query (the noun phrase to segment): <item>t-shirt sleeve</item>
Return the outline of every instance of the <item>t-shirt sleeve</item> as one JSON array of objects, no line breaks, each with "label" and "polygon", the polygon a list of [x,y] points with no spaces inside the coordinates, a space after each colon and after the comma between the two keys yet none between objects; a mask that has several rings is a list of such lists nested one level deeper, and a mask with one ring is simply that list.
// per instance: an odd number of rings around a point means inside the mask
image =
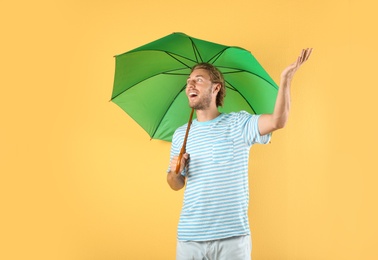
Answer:
[{"label": "t-shirt sleeve", "polygon": [[250,146],[256,143],[262,144],[266,144],[270,142],[271,138],[271,133],[265,135],[261,135],[258,128],[258,123],[259,117],[262,115],[253,115],[248,113],[244,111],[240,111],[242,112],[238,112],[239,116],[238,120],[241,126],[241,133],[244,139],[245,143],[249,145]]}]

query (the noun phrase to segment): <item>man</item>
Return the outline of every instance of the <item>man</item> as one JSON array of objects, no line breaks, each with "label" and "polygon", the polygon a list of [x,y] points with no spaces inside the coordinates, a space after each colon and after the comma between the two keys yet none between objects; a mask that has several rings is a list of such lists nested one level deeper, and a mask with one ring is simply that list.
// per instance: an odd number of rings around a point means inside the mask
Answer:
[{"label": "man", "polygon": [[222,114],[218,111],[218,106],[222,106],[225,93],[225,85],[223,76],[218,69],[211,65],[206,63],[199,64],[194,67],[187,81],[186,93],[190,107],[195,109],[197,117],[192,124],[185,153],[182,158],[179,172],[175,172],[179,153],[185,134],[186,126],[179,127],[173,136],[171,152],[171,160],[167,178],[168,183],[173,190],[180,190],[186,185],[183,207],[181,213],[178,228],[177,260],[194,259],[234,260],[251,258],[251,242],[248,218],[249,191],[248,182],[248,159],[251,146],[255,143],[267,144],[273,131],[283,128],[287,121],[290,108],[290,87],[294,74],[299,68],[310,56],[312,49],[305,49],[295,62],[282,71],[280,85],[273,114],[252,115],[244,111],[236,113]]}]

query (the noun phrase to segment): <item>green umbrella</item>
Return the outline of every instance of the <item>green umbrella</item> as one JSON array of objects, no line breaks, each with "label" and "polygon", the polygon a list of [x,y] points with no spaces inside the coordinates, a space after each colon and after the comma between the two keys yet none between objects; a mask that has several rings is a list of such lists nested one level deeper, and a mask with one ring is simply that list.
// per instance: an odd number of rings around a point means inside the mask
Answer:
[{"label": "green umbrella", "polygon": [[244,110],[252,114],[272,113],[275,103],[278,87],[275,83],[250,52],[242,48],[227,46],[194,38],[182,33],[174,33],[122,54],[115,56],[116,62],[114,85],[111,100],[123,109],[131,117],[149,134],[152,139],[171,141],[175,130],[186,123],[191,110],[185,93],[186,81],[194,65],[201,62],[207,62],[216,66],[224,75],[226,86],[226,95],[221,112],[232,112]]}]

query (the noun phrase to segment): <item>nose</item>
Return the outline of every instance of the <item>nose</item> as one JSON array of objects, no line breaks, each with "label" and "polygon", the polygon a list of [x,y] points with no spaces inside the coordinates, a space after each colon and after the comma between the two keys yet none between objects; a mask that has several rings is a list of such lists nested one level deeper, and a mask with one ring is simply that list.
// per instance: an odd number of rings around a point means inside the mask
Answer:
[{"label": "nose", "polygon": [[187,82],[187,87],[191,86],[195,86],[195,80],[193,79],[188,79]]},{"label": "nose", "polygon": [[188,81],[186,87],[187,90],[195,89],[196,88],[195,83],[195,81],[191,80],[192,81]]}]

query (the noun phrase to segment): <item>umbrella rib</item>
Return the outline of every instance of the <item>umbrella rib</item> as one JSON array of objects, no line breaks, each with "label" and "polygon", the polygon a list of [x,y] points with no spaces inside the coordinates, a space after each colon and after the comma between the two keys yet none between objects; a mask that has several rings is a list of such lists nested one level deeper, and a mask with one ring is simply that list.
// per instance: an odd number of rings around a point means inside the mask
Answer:
[{"label": "umbrella rib", "polygon": [[224,82],[228,83],[228,85],[232,86],[233,88],[232,90],[236,91],[246,102],[250,107],[252,110],[255,115],[256,113],[256,112],[252,105],[244,96],[241,92],[236,89],[231,83],[230,85],[230,82],[226,81]]},{"label": "umbrella rib", "polygon": [[[189,36],[190,41],[191,41],[194,54],[196,58],[196,62],[199,63],[198,57],[199,57],[201,62],[203,62],[203,60],[199,51],[192,38],[190,37]],[[197,58],[197,54],[198,52],[198,56]]]},{"label": "umbrella rib", "polygon": [[[273,84],[268,80],[255,73],[245,70],[237,70],[239,71],[225,72],[222,73],[223,75],[228,74],[238,73],[245,72],[252,75],[256,76],[261,79],[265,81],[270,85],[277,90],[278,90],[278,87]],[[220,67],[223,68],[229,68],[227,67]]]},{"label": "umbrella rib", "polygon": [[[254,75],[265,81],[274,88],[277,89],[279,88],[273,84],[269,81],[261,76],[255,73],[245,70],[236,70],[238,71],[226,72],[222,72],[223,75],[228,74],[244,72]],[[227,47],[215,55],[210,59],[209,58],[209,62],[211,61],[212,64],[214,64],[221,56],[226,50],[230,48],[231,47]],[[220,68],[233,69],[233,68],[221,66],[217,66],[217,68]],[[230,84],[234,89],[236,88]],[[214,59],[214,61],[212,61],[210,60]]]},{"label": "umbrella rib", "polygon": [[[174,59],[180,63],[184,65],[188,68],[190,68],[190,66],[189,66],[180,60],[175,57],[170,53],[166,51],[165,52],[166,54],[170,56],[170,57]],[[180,56],[181,57],[185,58],[186,57]],[[189,58],[188,60],[190,60]]]},{"label": "umbrella rib", "polygon": [[[209,63],[210,62],[213,64],[217,61],[220,56],[228,49],[231,47],[227,47],[225,48],[219,52],[209,59]],[[211,61],[212,60],[214,61]]]},{"label": "umbrella rib", "polygon": [[172,107],[174,100],[176,100],[176,99],[183,89],[185,88],[186,84],[184,84],[184,85],[181,89],[173,99],[169,106],[168,107],[165,111],[163,116],[161,118],[158,124],[157,125],[157,126],[151,136],[151,139],[153,139],[163,120],[171,107]]},{"label": "umbrella rib", "polygon": [[173,73],[169,73],[172,72],[183,69],[184,68],[180,68],[178,69],[174,69],[170,71],[166,71],[162,72],[152,75],[149,77],[139,81],[134,84],[125,90],[124,90],[118,94],[111,98],[111,100],[113,100],[125,92],[129,90],[137,85],[142,82],[154,77],[158,75],[166,74],[167,75],[190,75],[188,74]]},{"label": "umbrella rib", "polygon": [[[261,76],[257,74],[246,70],[243,70],[239,69],[241,70],[230,72],[222,72],[223,75],[228,74],[234,73],[245,72],[256,76],[265,81],[269,83],[273,88],[278,89],[278,87],[273,84],[269,81]],[[210,63],[214,64],[216,62],[227,49],[231,48],[232,47],[228,46],[222,50],[218,53],[214,55],[210,60],[209,58],[209,63],[212,59],[216,59]],[[221,66],[216,66],[217,68],[234,69],[234,68],[227,67]]]}]

